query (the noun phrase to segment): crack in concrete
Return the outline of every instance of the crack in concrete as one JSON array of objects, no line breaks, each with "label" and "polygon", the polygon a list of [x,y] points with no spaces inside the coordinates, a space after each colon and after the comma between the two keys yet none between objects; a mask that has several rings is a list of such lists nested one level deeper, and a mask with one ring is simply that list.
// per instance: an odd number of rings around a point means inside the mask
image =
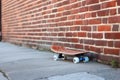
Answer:
[{"label": "crack in concrete", "polygon": [[8,73],[6,73],[2,70],[0,68],[0,73],[8,80],[10,80],[7,74]]},{"label": "crack in concrete", "polygon": [[34,79],[32,80],[48,80],[48,77],[43,77]]}]

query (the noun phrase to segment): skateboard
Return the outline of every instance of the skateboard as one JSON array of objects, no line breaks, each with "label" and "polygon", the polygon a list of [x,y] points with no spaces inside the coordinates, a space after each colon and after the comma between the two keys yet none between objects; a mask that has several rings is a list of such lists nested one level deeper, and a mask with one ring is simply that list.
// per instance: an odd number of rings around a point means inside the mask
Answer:
[{"label": "skateboard", "polygon": [[60,59],[66,60],[68,56],[69,57],[72,57],[73,61],[73,63],[78,63],[82,61],[83,62],[89,62],[89,57],[84,54],[88,53],[84,51],[76,50],[68,49],[62,46],[54,45],[51,46],[51,51],[56,52],[54,53],[58,53],[53,56],[54,60],[56,60],[56,61]]}]

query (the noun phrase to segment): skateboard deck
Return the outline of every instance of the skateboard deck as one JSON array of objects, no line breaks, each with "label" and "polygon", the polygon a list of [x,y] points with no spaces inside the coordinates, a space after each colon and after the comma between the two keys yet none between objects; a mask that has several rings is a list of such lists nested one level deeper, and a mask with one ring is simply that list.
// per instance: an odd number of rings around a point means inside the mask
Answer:
[{"label": "skateboard deck", "polygon": [[[59,55],[54,55],[54,60],[56,60],[60,58],[64,58],[62,57],[66,58],[66,56],[74,56],[73,61],[75,63],[77,63],[81,60],[87,59],[86,62],[87,60],[88,62],[88,58],[83,56],[83,54],[88,53],[86,51],[82,51],[78,50],[68,49],[62,46],[54,45],[51,46],[51,51],[52,51],[58,54]],[[78,60],[77,61],[77,62],[74,61]],[[64,56],[63,57],[63,55],[64,55]]]}]

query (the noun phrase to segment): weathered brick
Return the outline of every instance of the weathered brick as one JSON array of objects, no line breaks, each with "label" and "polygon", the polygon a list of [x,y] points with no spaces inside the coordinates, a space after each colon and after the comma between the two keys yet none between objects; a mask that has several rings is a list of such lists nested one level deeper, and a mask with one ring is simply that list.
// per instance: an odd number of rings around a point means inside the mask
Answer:
[{"label": "weathered brick", "polygon": [[117,10],[115,9],[110,9],[110,15],[116,15],[117,14]]},{"label": "weathered brick", "polygon": [[99,5],[95,5],[88,7],[88,10],[91,11],[100,10],[100,5],[98,4]]},{"label": "weathered brick", "polygon": [[102,8],[104,8],[115,7],[116,5],[116,1],[112,0],[114,1],[107,2],[102,4]]},{"label": "weathered brick", "polygon": [[88,24],[101,24],[101,19],[99,18],[97,19],[92,19],[88,20]]},{"label": "weathered brick", "polygon": [[65,36],[68,37],[72,37],[72,33],[70,32],[68,32],[68,34],[67,32]]},{"label": "weathered brick", "polygon": [[86,4],[89,5],[90,4],[94,4],[99,2],[99,0],[86,0]]},{"label": "weathered brick", "polygon": [[75,17],[74,15],[70,15],[69,17],[68,15],[68,20],[72,20],[76,18]]},{"label": "weathered brick", "polygon": [[91,15],[92,17],[96,17],[97,13],[98,12],[92,12]]},{"label": "weathered brick", "polygon": [[112,17],[109,17],[108,19],[109,23],[120,23],[120,16],[116,16]]},{"label": "weathered brick", "polygon": [[64,33],[58,33],[58,36],[64,36]]},{"label": "weathered brick", "polygon": [[109,47],[113,47],[114,46],[114,42],[112,41],[107,41]]},{"label": "weathered brick", "polygon": [[82,25],[83,23],[83,21],[82,20],[78,20],[74,22],[74,25]]},{"label": "weathered brick", "polygon": [[80,29],[80,27],[78,26],[72,26],[74,27],[70,27],[70,31],[79,31]]},{"label": "weathered brick", "polygon": [[91,27],[89,26],[81,26],[81,30],[84,31],[91,31]]},{"label": "weathered brick", "polygon": [[94,42],[96,41],[89,39],[84,39],[84,44],[94,45]]},{"label": "weathered brick", "polygon": [[104,53],[107,54],[115,55],[119,55],[119,51],[120,51],[119,49],[111,48],[104,48]]},{"label": "weathered brick", "polygon": [[120,0],[115,0],[117,1],[117,5],[120,6]]},{"label": "weathered brick", "polygon": [[77,0],[70,0],[70,4],[71,3],[77,2]]},{"label": "weathered brick", "polygon": [[120,41],[114,41],[115,45],[114,43],[114,47],[119,48],[120,48]]},{"label": "weathered brick", "polygon": [[95,43],[96,46],[107,46],[107,41],[101,40],[96,40]]},{"label": "weathered brick", "polygon": [[102,21],[102,23],[107,24],[108,23],[108,19],[107,18],[103,18]]},{"label": "weathered brick", "polygon": [[79,7],[79,12],[84,12],[88,11],[88,7],[81,7],[80,9]]},{"label": "weathered brick", "polygon": [[93,51],[97,53],[101,53],[102,51],[102,49],[98,47],[92,46],[90,46],[90,51]]},{"label": "weathered brick", "polygon": [[113,31],[119,31],[119,25],[113,25],[112,30]]},{"label": "weathered brick", "polygon": [[108,39],[120,39],[120,32],[114,33],[116,32],[112,33],[114,32],[110,33],[105,33],[105,38]]},{"label": "weathered brick", "polygon": [[78,32],[78,37],[86,37],[86,32]]},{"label": "weathered brick", "polygon": [[103,38],[103,33],[92,33],[92,38],[98,38],[99,39]]},{"label": "weathered brick", "polygon": [[104,10],[96,12],[98,13],[98,16],[108,16],[109,14],[109,10]]},{"label": "weathered brick", "polygon": [[118,14],[120,14],[120,8],[118,8]]},{"label": "weathered brick", "polygon": [[98,26],[98,31],[111,31],[111,26],[109,25],[100,25],[102,26]]},{"label": "weathered brick", "polygon": [[75,48],[79,49],[83,49],[83,45],[81,44],[75,44]]},{"label": "weathered brick", "polygon": [[79,41],[79,39],[77,38],[68,38],[67,41],[69,42],[78,43]]},{"label": "weathered brick", "polygon": [[59,9],[58,7],[58,12],[63,11],[64,11],[65,8],[64,7],[60,7]]}]

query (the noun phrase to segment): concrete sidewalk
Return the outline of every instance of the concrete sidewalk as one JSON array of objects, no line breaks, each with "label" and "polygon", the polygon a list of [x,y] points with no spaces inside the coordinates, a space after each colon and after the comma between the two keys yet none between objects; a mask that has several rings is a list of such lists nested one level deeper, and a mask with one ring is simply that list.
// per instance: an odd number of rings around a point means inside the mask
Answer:
[{"label": "concrete sidewalk", "polygon": [[[74,80],[95,80],[119,80],[120,78],[119,73],[120,75],[120,69],[113,69],[106,65],[101,64],[93,62],[85,63],[73,64],[72,62],[68,61],[55,61],[52,59],[53,55],[53,53],[48,51],[39,51],[27,48],[14,45],[7,43],[0,43],[0,70],[2,70],[7,75],[10,80]],[[0,75],[0,80],[4,80],[5,79],[1,79],[2,75]]]}]

